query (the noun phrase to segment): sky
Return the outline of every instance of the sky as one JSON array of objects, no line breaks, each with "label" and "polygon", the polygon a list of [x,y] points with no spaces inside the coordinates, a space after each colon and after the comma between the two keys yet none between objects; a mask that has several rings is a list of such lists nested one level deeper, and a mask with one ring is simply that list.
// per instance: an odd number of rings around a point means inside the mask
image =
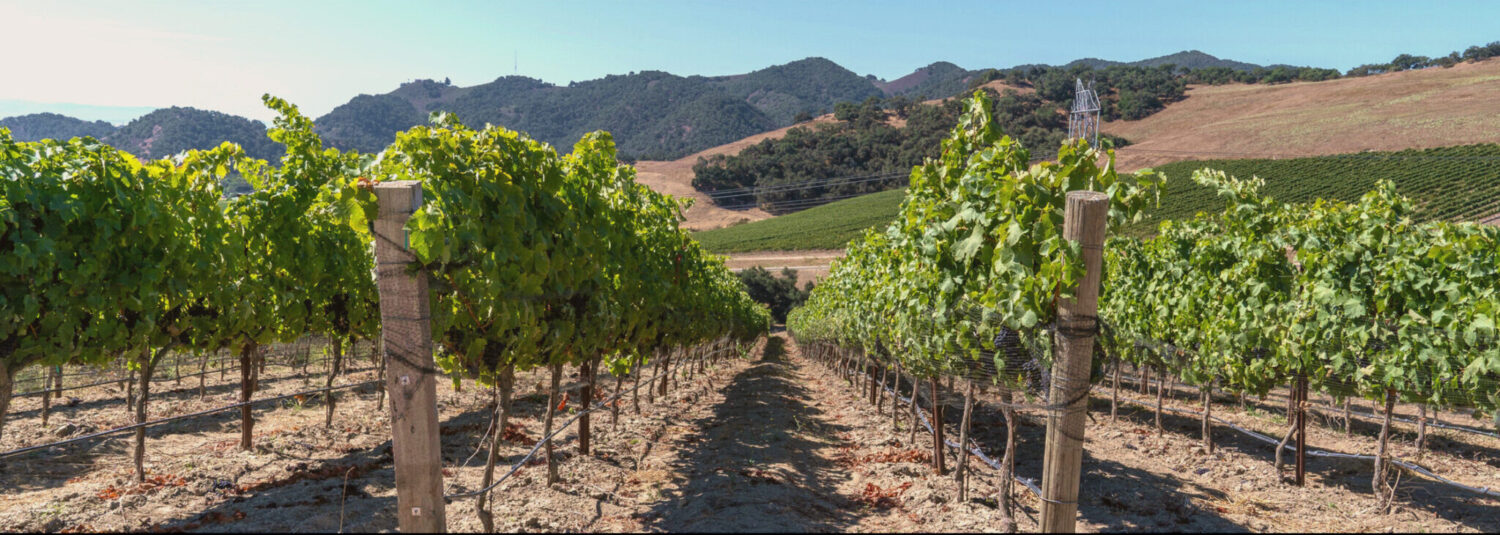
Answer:
[{"label": "sky", "polygon": [[267,92],[287,99],[315,118],[356,95],[385,93],[413,79],[431,78],[469,87],[514,73],[560,84],[643,70],[662,70],[681,75],[731,75],[813,56],[826,57],[859,74],[894,79],[938,60],[973,69],[1035,63],[1059,64],[1088,56],[1128,62],[1194,48],[1224,58],[1260,64],[1281,63],[1347,69],[1365,63],[1384,63],[1401,53],[1435,56],[1500,39],[1500,2],[1111,1],[1029,2],[859,1],[571,1],[341,1],[62,1],[0,0],[0,44],[7,53],[0,65],[0,117],[46,111],[122,123],[155,107],[188,106],[270,120],[259,96]]}]

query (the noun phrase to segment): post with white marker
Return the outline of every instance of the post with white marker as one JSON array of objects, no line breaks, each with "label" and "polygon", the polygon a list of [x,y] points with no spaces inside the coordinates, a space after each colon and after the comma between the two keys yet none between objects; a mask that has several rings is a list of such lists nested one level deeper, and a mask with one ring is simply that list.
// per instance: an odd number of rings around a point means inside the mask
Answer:
[{"label": "post with white marker", "polygon": [[422,272],[413,273],[408,267],[417,260],[410,250],[404,225],[422,203],[421,183],[417,181],[394,181],[375,185],[379,211],[374,224],[377,282],[380,298],[381,331],[387,370],[386,386],[391,402],[392,452],[395,468],[399,530],[408,533],[445,531],[445,506],[442,493],[441,452],[436,399],[436,372],[433,354],[427,280]]}]

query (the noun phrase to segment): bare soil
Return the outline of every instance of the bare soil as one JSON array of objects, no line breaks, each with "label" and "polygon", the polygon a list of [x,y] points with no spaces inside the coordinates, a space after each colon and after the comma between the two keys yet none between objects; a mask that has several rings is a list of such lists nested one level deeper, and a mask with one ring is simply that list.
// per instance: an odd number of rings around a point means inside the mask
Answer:
[{"label": "bare soil", "polygon": [[[1371,489],[1372,463],[1307,458],[1308,484],[1300,489],[1275,476],[1273,466],[1274,447],[1215,423],[1216,451],[1208,454],[1201,445],[1198,419],[1165,413],[1165,432],[1157,434],[1152,411],[1122,402],[1118,421],[1110,422],[1108,387],[1097,387],[1093,394],[1084,455],[1078,523],[1080,532],[1143,530],[1158,531],[1423,531],[1496,532],[1500,527],[1500,502],[1420,479],[1402,478],[1394,514],[1373,513],[1375,502]],[[878,464],[866,469],[865,480],[883,489],[913,481],[915,485],[899,496],[899,507],[914,516],[908,524],[886,524],[877,529],[895,531],[968,531],[976,529],[949,523],[974,514],[987,531],[1001,524],[981,508],[994,506],[995,472],[971,457],[978,483],[971,482],[972,503],[950,503],[956,492],[951,479],[933,477],[929,465]],[[815,383],[833,387],[824,391],[838,421],[855,429],[851,436],[861,458],[888,446],[930,453],[930,436],[918,432],[917,444],[906,444],[904,406],[901,431],[891,432],[890,414],[880,415],[843,380],[815,364]],[[1500,441],[1465,433],[1429,429],[1429,450],[1421,464],[1446,477],[1480,487],[1500,485]],[[1353,437],[1345,437],[1340,426],[1308,425],[1310,447],[1330,451],[1373,454],[1378,426],[1355,419]],[[1025,418],[1018,429],[1017,475],[1034,480],[1040,478],[1046,425],[1038,413]],[[996,460],[1003,453],[1004,427],[993,394],[984,394],[974,416],[975,441]],[[1277,438],[1286,430],[1272,414],[1275,401],[1259,405],[1252,400],[1247,411],[1219,403],[1213,414]],[[1033,494],[1017,486],[1019,529],[1034,532],[1040,503]],[[1415,460],[1414,432],[1406,425],[1393,433],[1393,455]],[[944,394],[949,419],[946,433],[955,442],[962,397]],[[1168,406],[1195,410],[1200,404],[1169,399]],[[1122,393],[1122,397],[1154,403],[1154,399]],[[1461,415],[1449,413],[1444,420],[1457,423]]]},{"label": "bare soil", "polygon": [[[743,358],[723,360],[651,402],[642,392],[639,416],[626,395],[616,428],[607,413],[594,415],[594,452],[578,456],[573,429],[560,435],[561,483],[547,487],[545,465],[527,465],[492,493],[499,531],[630,531],[995,531],[1003,520],[995,501],[996,472],[972,458],[971,500],[959,503],[953,476],[936,476],[930,466],[930,435],[909,444],[905,410],[897,428],[841,377],[802,355],[794,342],[778,334]],[[153,429],[147,444],[151,485],[133,484],[127,439],[110,439],[6,460],[0,471],[0,531],[118,530],[213,531],[392,531],[395,498],[386,407],[378,406],[373,391],[342,394],[333,429],[322,427],[322,403],[315,399],[258,410],[256,450],[237,451],[238,417],[232,413]],[[1119,421],[1109,421],[1108,386],[1096,387],[1087,434],[1079,516],[1079,531],[1500,531],[1500,502],[1417,479],[1403,478],[1394,514],[1375,514],[1368,464],[1308,458],[1309,482],[1303,489],[1279,481],[1271,467],[1272,447],[1216,425],[1217,451],[1207,454],[1199,443],[1197,419],[1166,414],[1166,432],[1157,434],[1151,411],[1122,403]],[[478,488],[485,454],[476,448],[489,423],[491,391],[466,382],[459,392],[446,382],[439,385],[446,484],[450,493]],[[43,431],[34,398],[18,400],[1,449],[54,439],[53,430],[69,424],[102,428],[127,422],[121,394],[105,387],[86,390]],[[1433,428],[1422,463],[1440,474],[1469,484],[1500,486],[1500,440]],[[543,372],[518,376],[513,428],[501,452],[501,470],[520,459],[540,433],[545,402]],[[231,376],[199,402],[195,384],[155,398],[153,417],[227,404],[237,388]],[[1308,425],[1311,446],[1356,454],[1373,452],[1372,423],[1355,419],[1354,436],[1345,438],[1340,425]],[[1214,414],[1279,437],[1278,400],[1250,400],[1248,411],[1225,399]],[[1018,427],[1018,476],[1039,478],[1044,427],[1034,415]],[[1003,450],[1004,428],[990,392],[975,413],[975,441],[994,458]],[[304,382],[289,369],[275,369],[258,397],[322,385],[316,372]],[[473,497],[447,505],[449,531],[479,531]],[[1034,531],[1039,501],[1018,485],[1016,520],[1021,531]],[[1414,460],[1409,426],[1398,426],[1394,454]],[[949,434],[956,437],[960,398],[947,393]],[[576,411],[579,380],[574,369],[564,382]],[[340,383],[366,380],[368,371],[341,378]],[[1169,400],[1172,406],[1195,410],[1197,402]],[[614,380],[602,375],[598,384],[612,394]],[[1463,415],[1443,414],[1444,421],[1457,424]]]}]

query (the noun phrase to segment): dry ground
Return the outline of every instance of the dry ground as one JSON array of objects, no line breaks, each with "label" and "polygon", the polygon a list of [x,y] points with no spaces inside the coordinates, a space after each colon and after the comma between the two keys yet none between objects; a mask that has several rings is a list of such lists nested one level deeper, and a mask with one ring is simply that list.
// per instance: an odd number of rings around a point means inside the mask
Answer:
[{"label": "dry ground", "polygon": [[[958,503],[954,478],[932,474],[928,437],[910,442],[904,414],[897,426],[832,372],[802,355],[796,344],[778,334],[742,359],[722,360],[692,381],[684,379],[662,399],[640,399],[641,414],[635,414],[627,396],[616,430],[607,414],[596,416],[595,452],[577,456],[572,430],[562,434],[562,483],[545,486],[545,466],[527,466],[494,493],[497,529],[508,531],[994,531],[1002,520],[993,502],[997,474],[973,459],[972,500]],[[131,486],[127,440],[117,439],[8,460],[0,472],[0,531],[116,530],[279,531],[392,531],[394,502],[386,412],[369,392],[345,394],[332,430],[322,427],[323,408],[316,400],[257,411],[257,449],[237,451],[238,418],[227,415],[152,431],[147,466],[165,484],[151,489]],[[1500,531],[1500,503],[1419,480],[1405,479],[1393,515],[1371,513],[1370,466],[1309,458],[1309,486],[1297,488],[1278,482],[1269,464],[1272,448],[1225,428],[1216,431],[1219,448],[1212,455],[1201,450],[1195,419],[1167,415],[1167,432],[1157,435],[1150,411],[1123,405],[1118,422],[1109,421],[1107,386],[1096,388],[1086,440],[1079,531],[1163,530],[1250,531]],[[439,386],[447,485],[451,492],[477,487],[484,455],[474,450],[488,423],[490,392],[466,383],[461,393],[445,382]],[[1500,441],[1436,429],[1423,463],[1443,475],[1475,485],[1500,485]],[[517,379],[516,429],[502,451],[502,463],[516,462],[541,431],[543,375],[531,372]],[[55,415],[54,424],[117,425],[125,420],[117,393],[95,388]],[[1374,449],[1370,424],[1356,421],[1355,437],[1318,425],[1309,425],[1310,444],[1327,450],[1366,453]],[[3,449],[50,439],[37,420],[36,400],[20,400]],[[1018,474],[1039,477],[1044,429],[1032,421],[1019,427]],[[1214,413],[1269,434],[1278,430],[1274,399],[1243,412],[1227,402]],[[225,403],[235,385],[211,387],[208,401],[197,402],[196,385],[181,394],[162,394],[158,415]],[[982,406],[975,416],[976,442],[998,458],[1004,429],[993,406]],[[448,505],[449,531],[478,531],[473,498]],[[1040,502],[1018,486],[1019,528],[1032,531]],[[301,377],[267,381],[265,395],[303,388]],[[1412,457],[1408,428],[1394,438],[1397,456]],[[950,414],[958,415],[957,400],[949,396]]]},{"label": "dry ground", "polygon": [[[1402,479],[1395,512],[1386,516],[1372,512],[1371,463],[1308,458],[1308,485],[1300,489],[1279,481],[1272,466],[1273,447],[1216,424],[1214,432],[1218,448],[1210,454],[1201,447],[1198,419],[1165,414],[1165,433],[1156,433],[1153,412],[1122,402],[1118,421],[1109,420],[1108,387],[1095,387],[1086,437],[1078,531],[1189,531],[1488,532],[1500,531],[1500,502],[1412,477]],[[989,467],[978,467],[978,483],[970,487],[979,497],[971,503],[951,503],[956,491],[950,478],[937,478],[926,465],[872,465],[863,468],[864,480],[883,488],[915,481],[897,502],[911,523],[874,524],[876,530],[974,531],[966,524],[952,524],[952,517],[977,520],[988,530],[1000,525],[989,508],[997,480]],[[850,439],[860,457],[888,447],[930,453],[930,438],[918,434],[916,445],[908,444],[904,410],[899,431],[892,432],[890,414],[879,414],[834,374],[820,367],[811,375],[824,389],[834,420],[852,428]],[[1429,432],[1431,449],[1421,463],[1440,475],[1473,485],[1500,487],[1500,440],[1451,431]],[[1340,427],[1308,426],[1310,447],[1349,453],[1374,454],[1376,426],[1355,419],[1354,436],[1346,438]],[[1018,429],[1017,474],[1034,480],[1040,476],[1045,429],[1040,415],[1032,415]],[[1277,402],[1252,403],[1248,411],[1222,405],[1215,407],[1215,415],[1278,438],[1285,428],[1272,413]],[[1003,421],[994,406],[980,406],[974,418],[976,440],[989,455],[999,459],[1004,443]],[[1021,510],[1017,519],[1023,531],[1034,530],[1039,503],[1035,496],[1017,486]],[[1398,425],[1391,453],[1409,460],[1416,458],[1410,428]],[[946,394],[949,439],[956,441],[961,398]],[[1198,404],[1168,400],[1168,405],[1193,410]],[[1467,416],[1444,414],[1445,421],[1458,422]],[[1124,396],[1154,403],[1155,397]],[[950,453],[948,467],[956,466]],[[993,394],[979,397],[993,401]]]}]

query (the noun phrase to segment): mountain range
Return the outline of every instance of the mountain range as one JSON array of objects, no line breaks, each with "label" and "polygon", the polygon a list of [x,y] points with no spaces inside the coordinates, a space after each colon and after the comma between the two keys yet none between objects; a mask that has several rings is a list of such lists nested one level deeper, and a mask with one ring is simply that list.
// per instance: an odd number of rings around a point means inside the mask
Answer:
[{"label": "mountain range", "polygon": [[[426,122],[431,111],[448,111],[473,128],[493,123],[523,132],[566,151],[585,133],[596,130],[610,131],[624,157],[638,159],[670,159],[785,126],[831,111],[837,103],[896,96],[923,99],[950,97],[967,90],[972,80],[986,70],[968,70],[948,62],[936,62],[892,81],[859,75],[827,59],[814,57],[733,76],[681,76],[659,71],[643,71],[560,85],[522,76],[505,76],[488,83],[463,88],[434,80],[415,80],[385,94],[357,96],[315,120],[319,132],[331,147],[377,153],[393,140],[395,133]],[[102,121],[90,122],[52,113],[41,113],[0,119],[18,140],[91,136],[139,156],[158,157],[193,148],[209,148],[227,140],[241,144],[252,157],[278,158],[280,148],[264,136],[264,123],[218,112],[175,107],[153,111],[117,128]],[[1101,68],[1113,65],[1154,66],[1168,63],[1194,68],[1217,66],[1246,71],[1260,66],[1215,57],[1198,51],[1185,52],[1128,63],[1083,58],[1067,65]]]}]

